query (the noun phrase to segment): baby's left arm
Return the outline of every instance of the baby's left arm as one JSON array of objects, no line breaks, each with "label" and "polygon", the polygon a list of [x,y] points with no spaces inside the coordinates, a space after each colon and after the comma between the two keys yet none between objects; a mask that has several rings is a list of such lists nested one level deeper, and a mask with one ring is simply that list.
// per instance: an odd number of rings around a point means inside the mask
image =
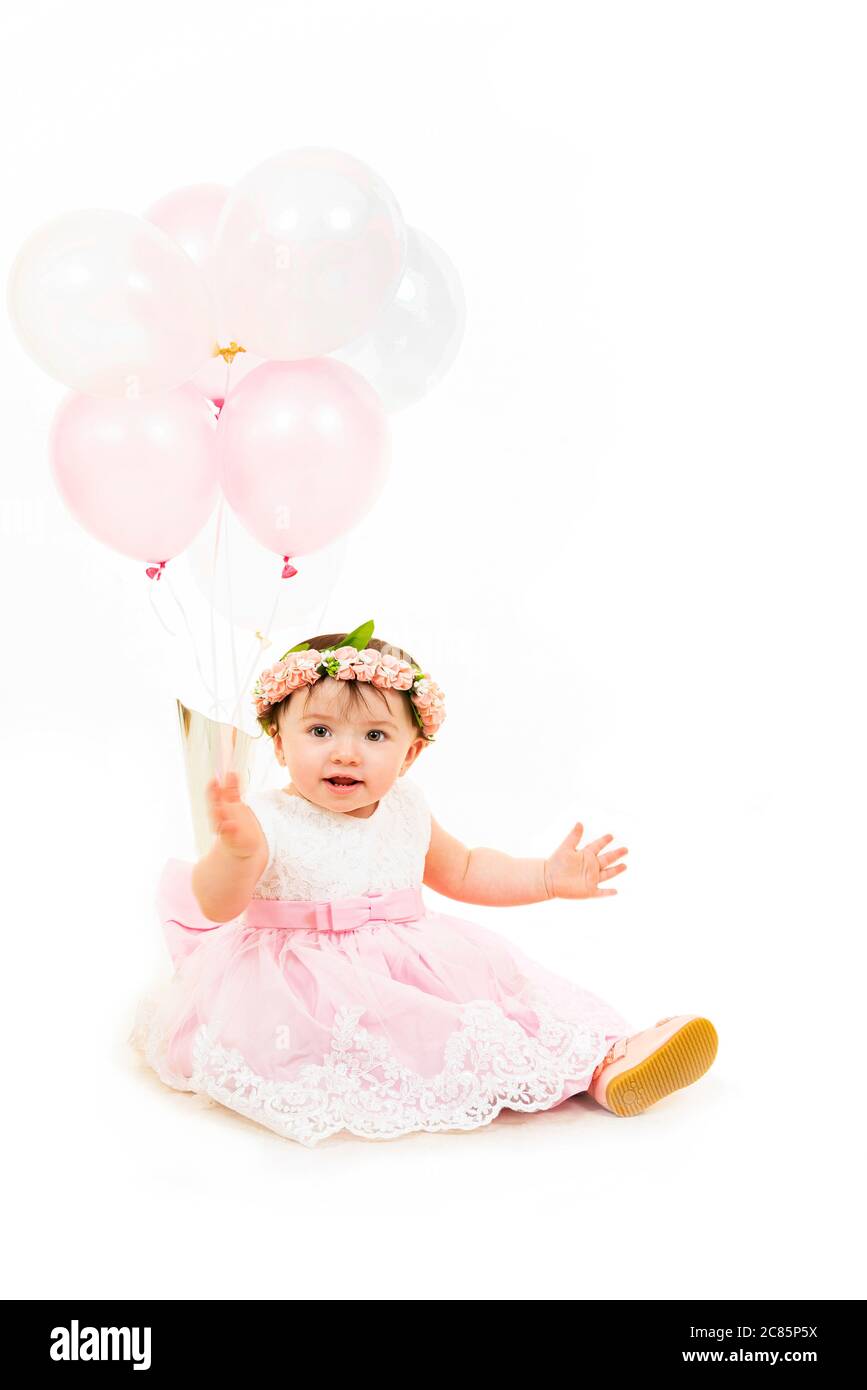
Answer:
[{"label": "baby's left arm", "polygon": [[469,849],[443,829],[431,815],[431,836],[426,858],[423,883],[444,896],[473,904],[505,906],[533,903],[559,897],[572,899],[616,895],[617,889],[600,889],[598,884],[625,870],[627,865],[613,863],[629,851],[625,848],[599,854],[602,847],[614,838],[607,834],[578,849],[584,826],[578,822],[548,859],[519,859],[487,847]]}]

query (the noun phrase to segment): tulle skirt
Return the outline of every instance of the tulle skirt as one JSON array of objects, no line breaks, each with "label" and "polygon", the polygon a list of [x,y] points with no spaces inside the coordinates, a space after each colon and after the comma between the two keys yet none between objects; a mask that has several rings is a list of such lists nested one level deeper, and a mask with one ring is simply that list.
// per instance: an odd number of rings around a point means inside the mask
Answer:
[{"label": "tulle skirt", "polygon": [[311,1146],[341,1130],[366,1138],[387,1139],[415,1131],[469,1130],[490,1123],[504,1108],[525,1112],[549,1109],[588,1088],[593,1072],[614,1040],[635,1031],[631,1023],[598,997],[541,965],[500,935],[468,920],[428,910],[419,888],[384,894],[327,904],[271,903],[234,921],[205,930],[188,888],[177,881],[164,898],[178,910],[164,912],[164,929],[175,966],[173,978],[140,1001],[129,1040],[168,1086],[206,1095],[289,1139]]}]

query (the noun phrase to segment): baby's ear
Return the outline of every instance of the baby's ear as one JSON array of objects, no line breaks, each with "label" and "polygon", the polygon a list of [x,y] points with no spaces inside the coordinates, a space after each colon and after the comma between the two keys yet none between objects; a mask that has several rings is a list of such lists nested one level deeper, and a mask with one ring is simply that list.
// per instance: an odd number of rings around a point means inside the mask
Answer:
[{"label": "baby's ear", "polygon": [[407,768],[415,761],[427,745],[427,741],[423,739],[421,740],[416,740],[411,744],[407,754],[408,760],[405,764]]}]

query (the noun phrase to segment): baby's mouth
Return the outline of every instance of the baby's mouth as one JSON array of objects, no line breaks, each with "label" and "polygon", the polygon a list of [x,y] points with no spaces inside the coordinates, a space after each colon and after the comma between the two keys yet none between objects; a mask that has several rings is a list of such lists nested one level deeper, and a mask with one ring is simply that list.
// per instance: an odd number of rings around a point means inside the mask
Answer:
[{"label": "baby's mouth", "polygon": [[339,776],[325,779],[330,785],[343,787],[350,786],[361,785],[360,780],[345,776]]}]

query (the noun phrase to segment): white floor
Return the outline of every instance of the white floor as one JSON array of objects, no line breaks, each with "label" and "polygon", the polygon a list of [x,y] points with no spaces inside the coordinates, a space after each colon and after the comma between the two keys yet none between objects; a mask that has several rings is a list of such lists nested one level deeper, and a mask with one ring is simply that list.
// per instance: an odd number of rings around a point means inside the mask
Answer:
[{"label": "white floor", "polygon": [[[665,992],[650,954],[627,925],[617,932],[617,945],[649,972],[656,1009],[628,1001],[643,1023],[693,1004],[714,1019],[721,1040],[717,1061],[703,1079],[634,1119],[616,1118],[583,1096],[542,1114],[504,1113],[480,1131],[370,1141],[339,1134],[311,1149],[283,1139],[212,1101],[166,1088],[124,1043],[125,986],[137,969],[119,970],[118,1000],[96,987],[86,1009],[59,986],[44,1014],[54,1025],[25,1034],[26,999],[19,1002],[21,1029],[6,1044],[4,1179],[7,1201],[3,1295],[7,1297],[237,1298],[586,1299],[601,1298],[851,1298],[865,1293],[857,1230],[862,1217],[863,1150],[860,1109],[847,1074],[856,1019],[813,990],[807,961],[790,968],[783,993],[771,952],[757,951],[749,988],[724,964],[713,983],[702,964],[692,1000],[684,999],[688,964]],[[559,925],[551,918],[550,933],[535,938],[541,956],[561,965]],[[731,959],[745,946],[744,934],[733,932]],[[9,994],[4,1022],[14,1028],[15,1001]]]}]

